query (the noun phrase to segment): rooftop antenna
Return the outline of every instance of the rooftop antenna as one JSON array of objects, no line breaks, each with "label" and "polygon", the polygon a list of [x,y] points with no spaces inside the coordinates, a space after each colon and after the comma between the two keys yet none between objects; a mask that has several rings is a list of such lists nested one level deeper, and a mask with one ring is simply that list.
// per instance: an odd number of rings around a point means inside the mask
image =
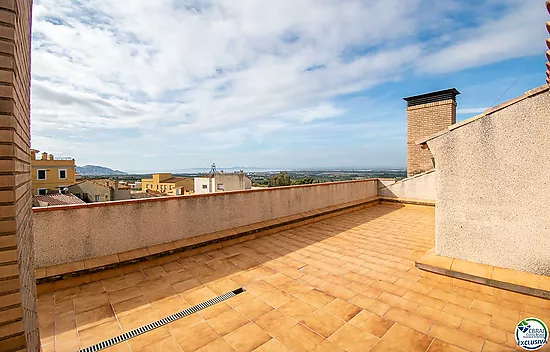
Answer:
[{"label": "rooftop antenna", "polygon": [[212,163],[210,172],[211,176],[214,176],[217,172],[216,168],[216,164],[214,163]]}]

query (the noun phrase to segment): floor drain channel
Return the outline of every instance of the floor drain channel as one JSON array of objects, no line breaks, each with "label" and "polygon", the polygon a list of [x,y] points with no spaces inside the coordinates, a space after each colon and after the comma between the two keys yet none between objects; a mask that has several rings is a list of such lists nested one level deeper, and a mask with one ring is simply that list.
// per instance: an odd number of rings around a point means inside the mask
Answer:
[{"label": "floor drain channel", "polygon": [[102,350],[140,335],[192,314],[209,307],[233,297],[244,292],[244,288],[240,288],[209,300],[159,320],[117,336],[108,340],[106,340],[91,346],[80,350],[79,352],[94,352]]}]

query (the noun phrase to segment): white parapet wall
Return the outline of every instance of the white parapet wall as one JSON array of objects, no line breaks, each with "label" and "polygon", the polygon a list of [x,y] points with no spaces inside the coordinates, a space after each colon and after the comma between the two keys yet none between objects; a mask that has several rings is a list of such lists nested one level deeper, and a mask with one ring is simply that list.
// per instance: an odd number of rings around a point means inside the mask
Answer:
[{"label": "white parapet wall", "polygon": [[519,97],[488,110],[483,114],[450,127],[447,132],[428,138],[427,143],[435,158],[437,170],[436,253],[444,256],[544,275],[550,275],[550,183],[549,179],[550,161],[550,92],[548,86],[542,86]]},{"label": "white parapet wall", "polygon": [[378,195],[384,197],[421,200],[432,201],[436,201],[436,187],[437,173],[434,169],[426,172],[403,179],[398,181],[390,179],[378,179]]},{"label": "white parapet wall", "polygon": [[188,196],[166,197],[80,205],[43,208],[35,208],[33,214],[33,228],[36,267],[43,267],[89,259],[170,242],[251,224],[370,198],[377,196],[377,179],[272,188],[256,190],[215,193]]}]

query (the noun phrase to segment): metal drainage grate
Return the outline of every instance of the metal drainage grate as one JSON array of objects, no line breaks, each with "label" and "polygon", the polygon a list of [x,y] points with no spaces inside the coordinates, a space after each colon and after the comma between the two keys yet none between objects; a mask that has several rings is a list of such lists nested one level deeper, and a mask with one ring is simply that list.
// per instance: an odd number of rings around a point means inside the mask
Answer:
[{"label": "metal drainage grate", "polygon": [[86,348],[80,350],[79,352],[94,352],[102,350],[140,335],[167,324],[190,315],[204,309],[226,300],[244,292],[244,288],[240,288],[209,300],[159,320],[138,328]]}]

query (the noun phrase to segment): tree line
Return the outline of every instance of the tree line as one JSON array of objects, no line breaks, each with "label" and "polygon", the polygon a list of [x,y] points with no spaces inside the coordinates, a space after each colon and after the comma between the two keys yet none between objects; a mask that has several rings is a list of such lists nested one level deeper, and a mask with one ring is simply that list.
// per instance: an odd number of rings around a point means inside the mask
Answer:
[{"label": "tree line", "polygon": [[287,172],[280,172],[280,173],[269,178],[268,183],[268,187],[274,187],[294,185],[311,184],[315,182],[314,178],[308,176],[298,179],[292,180]]}]

